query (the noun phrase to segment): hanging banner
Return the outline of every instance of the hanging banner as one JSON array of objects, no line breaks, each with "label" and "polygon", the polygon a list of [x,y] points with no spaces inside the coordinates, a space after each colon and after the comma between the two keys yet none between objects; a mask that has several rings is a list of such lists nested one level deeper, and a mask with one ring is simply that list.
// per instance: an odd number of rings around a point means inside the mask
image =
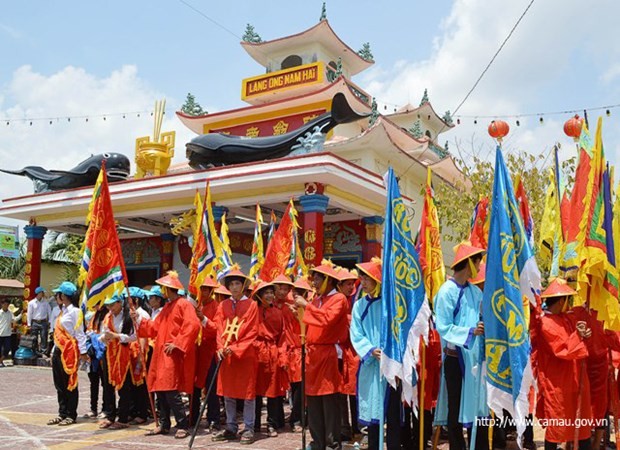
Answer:
[{"label": "hanging banner", "polygon": [[0,225],[0,257],[7,257],[17,259],[19,256],[19,240],[18,227],[16,226]]}]

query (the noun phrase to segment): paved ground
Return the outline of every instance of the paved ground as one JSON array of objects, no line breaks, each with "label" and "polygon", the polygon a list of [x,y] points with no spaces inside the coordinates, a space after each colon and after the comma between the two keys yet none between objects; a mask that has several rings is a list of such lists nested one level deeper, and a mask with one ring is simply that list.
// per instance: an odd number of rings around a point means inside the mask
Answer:
[{"label": "paved ground", "polygon": [[[89,449],[159,449],[187,448],[188,439],[176,440],[171,436],[161,436],[145,437],[144,433],[154,425],[136,426],[123,430],[99,430],[96,421],[78,418],[77,424],[67,427],[47,426],[45,422],[56,416],[57,406],[56,395],[53,385],[51,368],[17,366],[0,368],[0,449],[59,449],[66,450]],[[194,444],[194,449],[220,449],[291,450],[301,448],[301,435],[285,432],[274,438],[261,437],[251,446],[242,446],[239,442],[223,443],[212,442],[210,437],[201,430]],[[86,373],[80,371],[79,376],[80,403],[78,409],[78,417],[88,412],[88,379]],[[542,448],[542,430],[536,430],[537,444]],[[438,449],[448,449],[447,443],[442,443]],[[514,442],[509,442],[509,449],[517,448]],[[344,448],[351,449],[353,445],[348,445]]]}]

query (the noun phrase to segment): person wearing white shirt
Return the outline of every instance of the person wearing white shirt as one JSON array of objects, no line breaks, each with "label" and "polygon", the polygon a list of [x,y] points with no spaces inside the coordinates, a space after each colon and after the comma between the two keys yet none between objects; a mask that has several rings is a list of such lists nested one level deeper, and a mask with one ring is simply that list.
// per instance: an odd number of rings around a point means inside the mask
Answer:
[{"label": "person wearing white shirt", "polygon": [[4,358],[8,357],[11,346],[11,339],[12,325],[16,320],[13,314],[9,308],[10,301],[4,297],[1,301],[0,316],[0,367],[4,367]]},{"label": "person wearing white shirt", "polygon": [[28,302],[27,317],[27,324],[30,329],[30,333],[37,336],[38,348],[39,352],[44,351],[47,347],[47,341],[51,311],[50,305],[45,296],[45,290],[40,286],[35,289],[35,297]]},{"label": "person wearing white shirt", "polygon": [[166,300],[159,286],[156,285],[151,288],[151,290],[147,292],[149,304],[152,310],[151,316],[151,320],[154,321],[159,313],[160,313],[164,305]]},{"label": "person wearing white shirt", "polygon": [[[105,300],[104,304],[109,312],[103,322],[101,340],[106,346],[106,356],[103,362],[103,367],[108,383],[115,388],[119,395],[118,408],[113,407],[110,414],[99,424],[100,428],[122,429],[129,427],[129,416],[131,405],[132,380],[130,372],[131,351],[130,344],[137,340],[133,322],[129,314],[129,304],[125,294],[116,293],[110,298]],[[118,416],[118,422],[114,422]]]},{"label": "person wearing white shirt", "polygon": [[73,283],[65,281],[53,292],[61,294],[62,309],[54,333],[54,348],[52,354],[52,371],[58,398],[59,408],[58,417],[50,420],[46,424],[65,426],[75,424],[77,417],[78,395],[78,369],[80,362],[88,360],[82,311],[77,307],[79,299],[77,288]]},{"label": "person wearing white shirt", "polygon": [[46,355],[50,356],[53,345],[53,334],[55,326],[56,321],[61,311],[62,304],[60,298],[60,294],[56,292],[50,305],[51,308],[49,324],[50,324],[50,329],[49,334],[52,337],[48,337],[48,345],[46,351]]}]

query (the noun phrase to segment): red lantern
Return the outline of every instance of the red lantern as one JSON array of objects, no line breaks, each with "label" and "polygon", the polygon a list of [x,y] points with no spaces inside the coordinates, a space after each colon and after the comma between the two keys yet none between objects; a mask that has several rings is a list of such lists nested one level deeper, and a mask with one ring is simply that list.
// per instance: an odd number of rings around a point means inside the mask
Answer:
[{"label": "red lantern", "polygon": [[500,120],[493,120],[490,124],[488,128],[488,132],[490,136],[494,138],[500,143],[504,137],[509,133],[510,128],[508,124],[504,121]]},{"label": "red lantern", "polygon": [[564,127],[564,132],[567,136],[572,137],[575,142],[578,142],[581,132],[584,119],[579,117],[580,116],[576,114],[576,115],[565,122]]}]

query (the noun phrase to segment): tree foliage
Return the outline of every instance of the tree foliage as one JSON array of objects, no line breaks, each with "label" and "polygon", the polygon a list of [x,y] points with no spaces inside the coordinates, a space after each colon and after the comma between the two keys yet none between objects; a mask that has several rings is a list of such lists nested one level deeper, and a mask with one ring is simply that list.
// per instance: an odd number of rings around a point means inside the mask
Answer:
[{"label": "tree foliage", "polygon": [[24,239],[20,244],[19,253],[18,258],[0,257],[0,278],[23,281],[25,272],[26,258],[26,242]]},{"label": "tree foliage", "polygon": [[48,239],[49,245],[46,246],[43,257],[46,259],[77,265],[81,264],[82,256],[82,248],[84,240],[84,236],[77,235],[52,231],[49,235]]}]

